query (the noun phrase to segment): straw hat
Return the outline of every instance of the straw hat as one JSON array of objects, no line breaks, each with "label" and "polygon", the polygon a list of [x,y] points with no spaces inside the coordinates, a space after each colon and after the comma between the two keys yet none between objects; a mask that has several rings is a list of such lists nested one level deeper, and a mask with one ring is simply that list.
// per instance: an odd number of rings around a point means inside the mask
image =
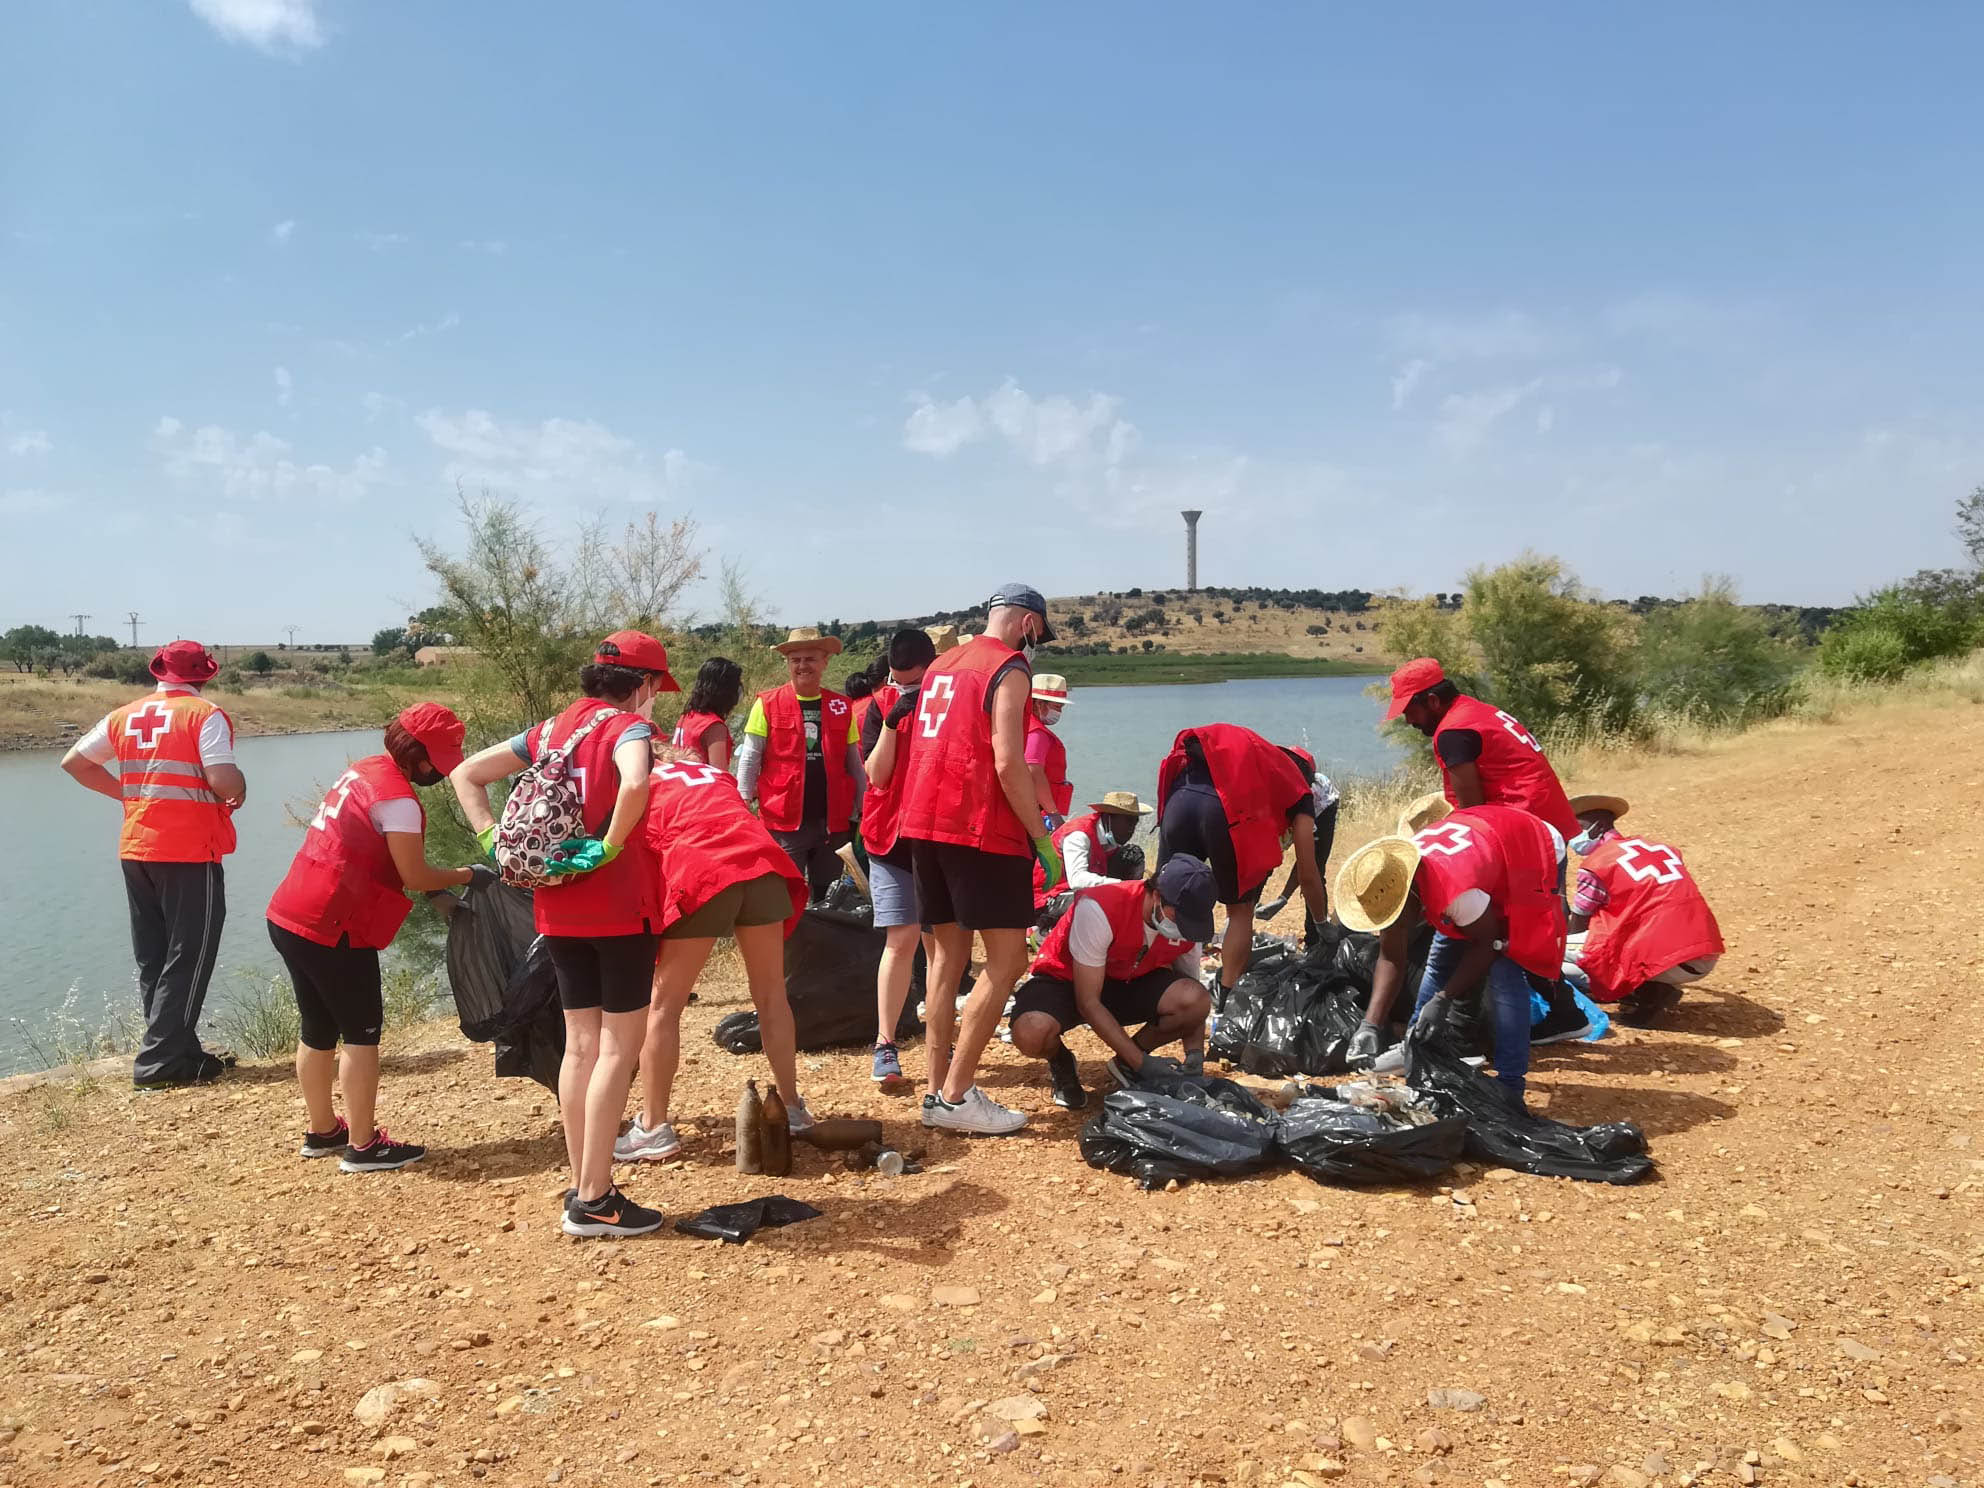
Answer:
[{"label": "straw hat", "polygon": [[940,624],[929,627],[927,632],[935,648],[937,654],[941,655],[960,644],[959,633],[956,626],[951,624]]},{"label": "straw hat", "polygon": [[1622,818],[1630,808],[1626,799],[1618,796],[1593,793],[1571,797],[1569,802],[1573,815],[1580,816],[1588,812],[1607,812],[1615,819]]},{"label": "straw hat", "polygon": [[769,648],[782,654],[789,654],[794,650],[811,648],[822,649],[829,655],[840,654],[843,648],[841,640],[837,637],[823,634],[817,627],[793,627],[785,642],[773,645]]},{"label": "straw hat", "polygon": [[1134,791],[1107,791],[1100,800],[1088,803],[1089,809],[1097,812],[1139,816],[1152,814],[1154,809],[1151,805],[1141,802]]},{"label": "straw hat", "polygon": [[1441,792],[1431,792],[1417,798],[1407,806],[1398,819],[1397,834],[1404,837],[1414,837],[1420,831],[1450,814],[1452,808]]},{"label": "straw hat", "polygon": [[1032,697],[1036,700],[1065,706],[1069,701],[1067,680],[1063,675],[1047,673],[1036,673],[1033,678]]},{"label": "straw hat", "polygon": [[1373,932],[1389,926],[1400,916],[1411,890],[1421,854],[1410,838],[1392,836],[1378,838],[1353,853],[1339,869],[1334,897],[1340,922],[1352,931]]}]

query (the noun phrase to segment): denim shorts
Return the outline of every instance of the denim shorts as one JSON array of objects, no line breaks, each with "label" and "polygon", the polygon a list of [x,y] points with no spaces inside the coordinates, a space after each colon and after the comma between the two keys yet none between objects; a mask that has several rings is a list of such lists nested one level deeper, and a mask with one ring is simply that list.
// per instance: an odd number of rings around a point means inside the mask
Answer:
[{"label": "denim shorts", "polygon": [[894,866],[880,858],[871,856],[868,872],[875,928],[886,928],[921,923],[913,868]]}]

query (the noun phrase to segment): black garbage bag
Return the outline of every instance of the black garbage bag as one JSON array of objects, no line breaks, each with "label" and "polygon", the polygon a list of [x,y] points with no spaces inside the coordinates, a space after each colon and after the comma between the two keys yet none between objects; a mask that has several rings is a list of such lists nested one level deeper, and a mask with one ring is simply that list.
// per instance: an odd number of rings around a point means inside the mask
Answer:
[{"label": "black garbage bag", "polygon": [[1345,1049],[1363,1017],[1357,986],[1335,971],[1329,954],[1305,958],[1287,941],[1271,940],[1265,948],[1258,945],[1246,975],[1224,996],[1218,1022],[1209,1040],[1208,1055],[1253,1074],[1269,1078],[1336,1073],[1346,1069]]},{"label": "black garbage bag", "polygon": [[823,1212],[807,1204],[782,1195],[775,1195],[733,1204],[710,1206],[696,1215],[676,1220],[674,1227],[678,1232],[702,1238],[715,1238],[733,1244],[741,1244],[761,1228],[778,1227],[820,1217]]},{"label": "black garbage bag", "polygon": [[1461,1118],[1444,1118],[1421,1126],[1392,1113],[1375,1111],[1325,1096],[1298,1098],[1282,1116],[1278,1141],[1281,1150],[1302,1172],[1319,1181],[1352,1184],[1419,1181],[1445,1172],[1463,1155],[1468,1124]]},{"label": "black garbage bag", "polygon": [[[797,1048],[810,1051],[872,1045],[876,1038],[876,978],[886,934],[872,926],[872,909],[864,901],[854,910],[807,908],[784,947],[785,990],[795,1018]],[[715,1042],[733,1054],[756,1053],[763,1047],[755,1010],[745,1010],[724,1017],[713,1032]],[[899,1041],[919,1035],[923,1028],[915,1010],[924,993],[926,969],[920,946],[912,970],[911,988],[893,1036]]]},{"label": "black garbage bag", "polygon": [[1529,1113],[1507,1087],[1464,1064],[1450,1036],[1408,1037],[1405,1049],[1405,1077],[1408,1085],[1425,1096],[1439,1116],[1466,1119],[1468,1157],[1534,1174],[1622,1185],[1639,1181],[1655,1169],[1641,1130],[1629,1121],[1577,1127]]},{"label": "black garbage bag", "polygon": [[556,1093],[566,1034],[548,949],[535,930],[530,891],[499,882],[469,886],[460,899],[451,894],[430,895],[447,922],[446,962],[450,987],[464,1037],[494,1045],[495,1073],[500,1077],[530,1077]]},{"label": "black garbage bag", "polygon": [[1104,875],[1115,880],[1138,880],[1144,878],[1146,871],[1146,860],[1144,850],[1140,844],[1133,842],[1114,847],[1109,851],[1103,871]]},{"label": "black garbage bag", "polygon": [[1242,1086],[1222,1078],[1178,1075],[1157,1078],[1138,1088],[1113,1091],[1104,1097],[1101,1110],[1085,1124],[1080,1136],[1080,1153],[1089,1166],[1134,1177],[1144,1189],[1160,1188],[1172,1180],[1241,1175],[1261,1169],[1274,1162],[1278,1115]]},{"label": "black garbage bag", "polygon": [[[1373,933],[1342,930],[1332,953],[1332,964],[1336,972],[1357,987],[1367,1000],[1373,983],[1378,952],[1378,936]],[[1396,1014],[1402,1019],[1408,1016],[1422,980],[1434,935],[1433,927],[1422,920],[1414,928],[1409,940],[1404,988]]]}]

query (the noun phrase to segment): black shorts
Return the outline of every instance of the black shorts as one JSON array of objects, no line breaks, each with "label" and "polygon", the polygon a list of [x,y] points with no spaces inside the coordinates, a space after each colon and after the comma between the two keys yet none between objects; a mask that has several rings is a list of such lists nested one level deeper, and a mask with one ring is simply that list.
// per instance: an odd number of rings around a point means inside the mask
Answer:
[{"label": "black shorts", "polygon": [[601,1009],[608,1013],[629,1013],[648,1007],[660,937],[652,932],[627,935],[591,937],[545,935],[543,939],[554,969],[562,1008],[567,1011]]},{"label": "black shorts", "polygon": [[1216,791],[1210,784],[1186,784],[1176,787],[1167,798],[1159,832],[1158,866],[1179,853],[1205,860],[1213,874],[1218,901],[1227,907],[1258,902],[1267,881],[1240,886],[1230,826]]},{"label": "black shorts", "polygon": [[383,1024],[382,982],[379,951],[350,945],[346,934],[333,946],[310,940],[270,921],[268,927],[270,938],[288,972],[299,1013],[299,1042],[316,1051],[334,1050],[340,1041],[355,1047],[378,1046]]},{"label": "black shorts", "polygon": [[1033,926],[1033,858],[987,852],[957,844],[917,841],[912,846],[915,883],[924,922],[932,925],[957,924],[972,930],[1024,930]]},{"label": "black shorts", "polygon": [[[1191,980],[1170,967],[1155,970],[1128,981],[1105,980],[1101,1000],[1105,1009],[1125,1028],[1148,1023],[1157,1017],[1158,1005],[1165,992],[1179,980]],[[1016,992],[1010,1020],[1015,1023],[1029,1012],[1043,1013],[1054,1019],[1063,1031],[1086,1023],[1079,1010],[1073,982],[1036,974],[1023,983]]]},{"label": "black shorts", "polygon": [[787,878],[777,872],[767,872],[751,879],[733,883],[664,931],[662,939],[715,938],[731,934],[734,929],[782,923],[794,912]]}]

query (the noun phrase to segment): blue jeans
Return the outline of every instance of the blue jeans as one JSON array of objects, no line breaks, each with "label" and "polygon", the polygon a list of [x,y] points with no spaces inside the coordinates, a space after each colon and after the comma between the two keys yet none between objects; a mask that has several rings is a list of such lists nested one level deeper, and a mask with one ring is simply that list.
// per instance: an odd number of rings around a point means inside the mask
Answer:
[{"label": "blue jeans", "polygon": [[[1492,962],[1482,989],[1491,1023],[1496,1079],[1520,1098],[1524,1090],[1530,1045],[1530,986],[1526,972],[1504,954]],[[1414,1010],[1415,1016],[1430,999],[1442,991],[1459,964],[1467,942],[1435,933]]]}]

